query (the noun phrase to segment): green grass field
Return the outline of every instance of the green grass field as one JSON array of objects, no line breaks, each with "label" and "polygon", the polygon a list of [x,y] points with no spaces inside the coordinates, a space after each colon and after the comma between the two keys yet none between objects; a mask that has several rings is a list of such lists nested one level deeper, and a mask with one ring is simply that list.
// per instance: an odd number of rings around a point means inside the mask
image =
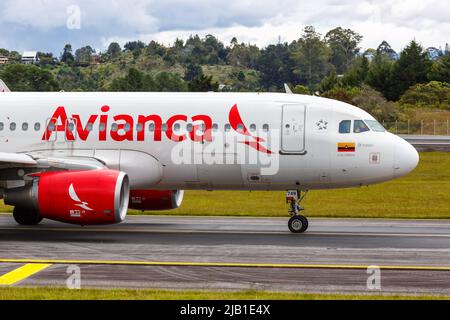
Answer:
[{"label": "green grass field", "polygon": [[[410,218],[450,218],[450,153],[436,152],[426,152],[420,154],[420,164],[410,175],[386,183],[365,187],[348,189],[311,191],[303,203],[306,209],[305,214],[310,217]],[[240,216],[274,216],[287,217],[287,210],[284,199],[284,192],[254,191],[187,191],[182,206],[178,209],[169,211],[143,212],[130,210],[130,214],[150,214]],[[12,208],[1,205],[0,210],[4,212],[11,212]]]},{"label": "green grass field", "polygon": [[441,299],[450,300],[449,296],[392,295],[367,294],[324,294],[302,293],[291,293],[256,291],[224,292],[194,291],[156,290],[106,289],[91,289],[71,290],[63,288],[52,288],[48,287],[32,288],[5,287],[0,289],[0,300],[106,300],[104,299],[113,300],[320,300],[359,300],[363,299],[378,300],[398,300],[419,299],[434,300]]}]

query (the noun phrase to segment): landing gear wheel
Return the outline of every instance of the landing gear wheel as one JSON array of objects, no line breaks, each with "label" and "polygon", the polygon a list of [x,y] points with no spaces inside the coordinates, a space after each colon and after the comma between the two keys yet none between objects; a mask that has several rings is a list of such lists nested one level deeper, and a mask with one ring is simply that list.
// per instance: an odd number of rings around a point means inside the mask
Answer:
[{"label": "landing gear wheel", "polygon": [[301,206],[300,207],[300,202],[305,198],[308,192],[306,189],[305,191],[299,190],[287,190],[286,195],[286,202],[289,206],[288,212],[291,216],[291,217],[288,223],[289,230],[294,233],[302,233],[306,231],[309,225],[308,221],[306,217],[300,214],[300,212],[305,209]]},{"label": "landing gear wheel", "polygon": [[302,233],[306,231],[308,227],[309,224],[307,219],[305,216],[299,215],[295,215],[289,219],[288,225],[289,229],[292,233]]},{"label": "landing gear wheel", "polygon": [[34,225],[39,224],[42,220],[43,219],[36,210],[17,207],[15,207],[13,211],[13,216],[16,222],[21,225]]}]

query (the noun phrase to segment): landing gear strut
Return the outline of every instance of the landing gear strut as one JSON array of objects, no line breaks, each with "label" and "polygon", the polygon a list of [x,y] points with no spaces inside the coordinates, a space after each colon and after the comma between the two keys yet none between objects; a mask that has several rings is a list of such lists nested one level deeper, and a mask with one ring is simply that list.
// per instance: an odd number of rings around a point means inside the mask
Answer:
[{"label": "landing gear strut", "polygon": [[288,225],[290,231],[294,233],[302,233],[306,231],[308,227],[308,221],[306,217],[299,213],[305,209],[300,206],[300,202],[304,199],[308,191],[296,190],[288,190],[286,194],[286,201],[289,205],[288,213],[292,216],[289,220]]}]

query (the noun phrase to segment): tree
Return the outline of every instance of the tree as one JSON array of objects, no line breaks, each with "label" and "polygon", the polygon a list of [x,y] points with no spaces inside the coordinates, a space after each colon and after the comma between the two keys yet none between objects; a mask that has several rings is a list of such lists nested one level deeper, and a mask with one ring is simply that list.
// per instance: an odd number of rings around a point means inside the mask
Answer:
[{"label": "tree", "polygon": [[120,45],[116,42],[112,42],[108,47],[107,53],[110,58],[115,58],[119,56],[122,50]]},{"label": "tree", "polygon": [[310,90],[306,87],[302,85],[296,85],[292,90],[293,93],[296,94],[304,94],[308,95],[311,94]]},{"label": "tree", "polygon": [[188,87],[189,91],[194,92],[201,92],[218,91],[219,86],[218,82],[213,82],[212,77],[213,76],[206,76],[202,74],[202,75],[198,76],[193,79],[188,83]]},{"label": "tree", "polygon": [[227,54],[223,44],[215,37],[211,35],[207,35],[203,40],[197,35],[194,36],[190,36],[186,42],[185,49],[186,57],[185,62],[195,64],[216,64],[224,60]]},{"label": "tree", "polygon": [[450,54],[448,54],[433,62],[433,63],[428,74],[428,79],[431,81],[437,81],[450,83]]},{"label": "tree", "polygon": [[193,80],[193,79],[201,76],[202,75],[203,75],[202,67],[200,65],[196,64],[188,64],[188,67],[187,65],[185,73],[184,77],[184,80],[189,81]]},{"label": "tree", "polygon": [[331,51],[321,39],[320,34],[315,31],[314,27],[308,26],[304,29],[302,37],[298,41],[294,41],[291,45],[291,56],[295,64],[292,72],[297,76],[298,82],[307,86],[310,90],[314,90],[315,88],[325,76],[329,73],[332,68],[331,64],[329,62]]},{"label": "tree", "polygon": [[385,41],[383,40],[381,44],[377,47],[377,53],[385,56],[392,60],[396,60],[398,58],[398,54],[394,51],[387,41]]},{"label": "tree", "polygon": [[260,83],[265,89],[275,88],[279,90],[282,88],[284,83],[290,83],[294,82],[294,77],[292,72],[293,66],[293,61],[290,56],[289,49],[287,44],[279,44],[275,45],[270,45],[266,48],[262,50],[256,65],[258,71],[260,71]]},{"label": "tree", "polygon": [[127,42],[124,46],[125,51],[134,52],[134,51],[138,51],[145,48],[145,44],[141,41],[130,41],[132,42]]},{"label": "tree", "polygon": [[240,44],[235,43],[229,51],[227,56],[227,60],[228,64],[236,67],[240,67],[255,68],[256,64],[257,64],[257,60],[260,54],[260,51],[258,47],[254,45],[245,45],[244,43]]},{"label": "tree", "polygon": [[55,65],[55,61],[53,57],[53,53],[49,53],[39,52],[37,54],[39,58],[39,65],[44,67],[46,66]]},{"label": "tree", "polygon": [[92,54],[96,51],[89,46],[85,46],[80,48],[75,51],[75,61],[77,65],[82,66],[88,66],[91,64],[92,58]]},{"label": "tree", "polygon": [[153,56],[159,56],[163,57],[166,53],[166,48],[162,45],[157,42],[152,40],[147,47],[146,51],[148,55]]},{"label": "tree", "polygon": [[115,91],[133,92],[136,91],[157,91],[156,89],[157,87],[151,75],[147,75],[140,71],[135,68],[130,68],[126,76],[124,77],[114,79],[110,87],[110,90]]},{"label": "tree", "polygon": [[432,81],[428,83],[417,84],[408,89],[402,96],[399,101],[401,105],[425,107],[430,108],[439,108],[443,109],[450,110],[450,84],[444,82]]},{"label": "tree", "polygon": [[47,70],[42,69],[34,65],[13,64],[5,66],[0,72],[0,78],[4,80],[12,91],[59,91],[59,86],[52,73]]},{"label": "tree", "polygon": [[242,82],[246,80],[246,78],[245,73],[241,70],[237,73],[236,78],[237,80]]},{"label": "tree", "polygon": [[366,111],[376,118],[379,122],[390,122],[395,121],[398,117],[398,112],[396,107],[394,103],[387,101],[381,93],[366,85],[364,85],[356,91],[351,100],[351,104],[352,104]]},{"label": "tree", "polygon": [[393,63],[387,55],[377,53],[369,68],[366,79],[366,83],[380,92],[386,97],[387,97],[392,84],[391,83],[391,72]]},{"label": "tree", "polygon": [[330,75],[326,77],[320,82],[319,87],[319,92],[323,93],[329,91],[338,86],[339,86],[340,83],[335,71],[333,70],[330,74]]},{"label": "tree", "polygon": [[72,53],[72,48],[71,44],[66,44],[64,47],[63,52],[61,56],[61,62],[70,63],[74,61],[74,57]]},{"label": "tree", "polygon": [[160,72],[155,76],[155,80],[156,86],[157,91],[172,92],[188,91],[187,90],[187,86],[185,82],[183,80],[178,74],[165,72]]},{"label": "tree", "polygon": [[354,86],[352,87],[360,86],[364,83],[367,77],[369,70],[369,63],[368,59],[364,56],[359,56],[361,57],[356,58],[352,66],[345,73],[342,79],[342,85],[347,86]]},{"label": "tree", "polygon": [[427,75],[430,69],[431,63],[426,52],[423,49],[414,39],[401,53],[400,57],[394,64],[392,68],[390,87],[387,91],[387,99],[395,101],[410,87],[418,83],[423,83],[427,81]]},{"label": "tree", "polygon": [[330,30],[325,36],[325,41],[331,50],[331,57],[330,62],[335,66],[337,74],[342,74],[350,67],[352,62],[355,57],[359,52],[360,48],[357,48],[363,37],[350,29],[344,29],[340,27]]}]

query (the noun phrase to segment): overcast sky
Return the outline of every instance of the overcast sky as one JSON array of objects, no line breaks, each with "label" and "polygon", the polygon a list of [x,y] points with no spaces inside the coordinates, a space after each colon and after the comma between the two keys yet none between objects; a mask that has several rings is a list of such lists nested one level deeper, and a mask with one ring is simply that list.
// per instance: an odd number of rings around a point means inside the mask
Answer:
[{"label": "overcast sky", "polygon": [[395,50],[399,51],[412,39],[419,41],[424,47],[433,46],[439,47],[450,41],[450,5],[447,0],[246,0],[109,0],[1,0],[0,15],[0,47],[21,51],[25,50],[50,51],[59,56],[65,43],[71,43],[75,49],[86,44],[98,50],[105,50],[111,41],[118,41],[121,45],[130,40],[141,40],[145,42],[156,40],[168,45],[172,43],[177,37],[185,39],[192,34],[206,35],[213,34],[227,44],[235,35],[239,42],[248,42],[262,46],[272,43],[291,41],[300,37],[302,28],[307,25],[313,25],[323,34],[337,26],[353,29],[365,37],[360,45],[364,48],[377,47],[382,40],[388,41]]}]

